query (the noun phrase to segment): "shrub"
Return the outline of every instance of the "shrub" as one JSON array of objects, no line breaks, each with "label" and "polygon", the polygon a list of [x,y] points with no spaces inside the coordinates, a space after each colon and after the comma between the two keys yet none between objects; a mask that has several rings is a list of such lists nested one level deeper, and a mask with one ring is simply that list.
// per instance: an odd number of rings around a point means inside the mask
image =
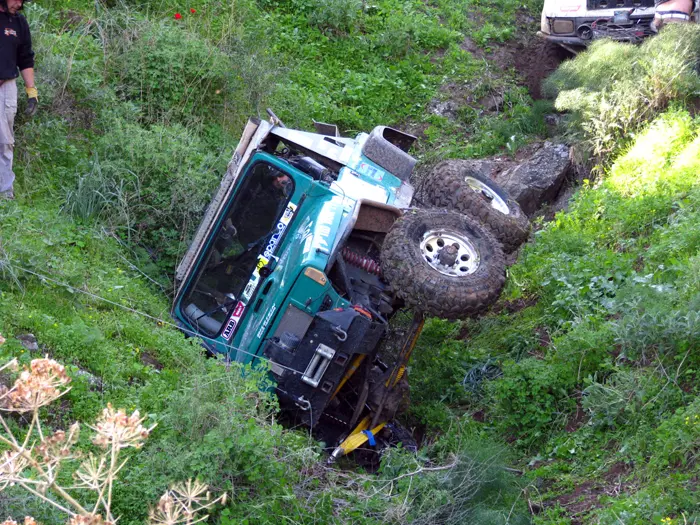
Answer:
[{"label": "shrub", "polygon": [[[700,312],[689,310],[682,306],[659,298],[658,305],[649,304],[642,308],[631,311],[613,325],[616,331],[616,342],[622,358],[647,362],[667,356],[673,358],[691,350],[700,347]],[[695,355],[690,361],[696,361]]]},{"label": "shrub", "polygon": [[308,20],[310,25],[318,27],[322,31],[338,35],[347,34],[354,31],[361,17],[363,9],[363,2],[360,0],[310,0]]},{"label": "shrub", "polygon": [[700,450],[700,400],[695,399],[688,405],[677,410],[673,415],[662,422],[654,432],[652,454],[650,461],[650,467],[657,472],[663,471],[670,466],[689,465],[696,464]]},{"label": "shrub", "polygon": [[185,248],[185,241],[197,226],[202,213],[225,168],[227,159],[210,150],[198,135],[178,124],[169,126],[154,125],[148,129],[119,120],[113,123],[109,133],[97,138],[94,157],[83,165],[83,173],[74,189],[67,188],[67,208],[78,216],[84,218],[99,216],[133,245],[141,245],[146,247],[152,259],[156,260],[163,270],[171,272]]},{"label": "shrub", "polygon": [[410,3],[403,3],[399,9],[383,8],[385,9],[373,8],[378,11],[367,19],[366,23],[372,31],[370,41],[376,53],[381,56],[397,59],[405,58],[413,52],[420,50],[431,50],[448,48],[452,44],[461,43],[461,34],[450,29],[439,23],[433,18]]},{"label": "shrub", "polygon": [[[67,514],[69,525],[84,525],[90,523],[113,523],[117,521],[112,509],[114,488],[119,474],[128,461],[128,449],[139,449],[155,427],[144,426],[145,419],[136,411],[129,415],[123,410],[115,410],[109,403],[95,424],[91,441],[97,452],[87,454],[78,447],[80,436],[80,423],[74,422],[67,431],[59,430],[51,433],[40,414],[40,409],[47,407],[67,393],[71,379],[63,366],[49,358],[32,360],[10,387],[3,386],[0,392],[0,412],[25,415],[30,422],[21,429],[11,430],[17,423],[0,414],[3,431],[0,437],[4,450],[0,475],[0,491],[15,486],[38,498],[44,503]],[[199,518],[198,514],[225,500],[225,495],[212,500],[205,484],[190,481],[173,487],[161,498],[158,505],[149,512],[149,523],[188,524]],[[19,370],[17,359],[0,366],[0,372]],[[91,493],[96,501],[94,505],[75,495],[77,488],[82,494]],[[25,517],[24,525],[37,525],[33,518]],[[68,469],[72,470],[72,480],[64,473]],[[142,499],[140,503],[144,509],[148,503]],[[6,342],[0,334],[0,346]]]},{"label": "shrub", "polygon": [[243,371],[239,366],[226,367],[220,362],[212,362],[190,369],[177,390],[171,392],[165,400],[157,431],[142,452],[139,464],[129,467],[124,475],[125,483],[117,488],[120,512],[130,517],[130,523],[137,523],[141,510],[138,503],[146,495],[155,498],[172,479],[183,479],[194,476],[207,480],[216,488],[228,491],[235,490],[228,516],[236,516],[245,511],[250,501],[263,506],[285,493],[289,485],[299,480],[304,470],[319,459],[318,445],[303,435],[285,431],[274,419],[276,404],[271,394],[263,390],[268,384],[264,372]]},{"label": "shrub", "polygon": [[657,37],[647,40],[639,47],[605,40],[595,41],[590,48],[575,59],[565,63],[545,83],[545,92],[556,97],[556,109],[571,112],[570,130],[576,139],[584,142],[596,156],[610,155],[625,143],[625,139],[674,100],[684,100],[697,94],[700,84],[700,79],[695,68],[700,44],[700,28],[693,24],[678,24],[668,28]]},{"label": "shrub", "polygon": [[594,426],[611,427],[628,424],[641,408],[644,401],[648,398],[644,375],[626,370],[622,370],[612,375],[606,382],[593,382],[583,390],[582,407],[590,415],[590,421]]},{"label": "shrub", "polygon": [[135,102],[141,109],[141,116],[147,123],[166,122],[196,123],[204,117],[215,118],[223,113],[227,92],[230,88],[235,65],[231,58],[207,40],[201,38],[195,33],[183,31],[170,22],[152,22],[134,19],[129,27],[125,27],[121,42],[112,45],[122,47],[119,54],[113,55],[111,60],[112,80],[120,94],[127,100]]},{"label": "shrub", "polygon": [[556,366],[551,362],[535,358],[526,358],[516,363],[512,362],[504,363],[502,377],[487,384],[486,388],[493,408],[492,416],[497,426],[503,431],[518,438],[518,442],[526,447],[542,441],[564,424],[567,415],[576,405],[571,393],[575,385],[575,373],[566,366]]},{"label": "shrub", "polygon": [[[521,488],[515,478],[510,475],[505,467],[509,460],[509,453],[506,447],[487,438],[466,418],[446,430],[446,434],[425,451],[442,462],[442,466],[428,470],[413,480],[415,487],[415,496],[402,523],[413,523],[418,525],[464,523],[480,523],[492,525],[524,524],[529,522],[524,503],[519,501]],[[383,476],[392,475],[392,467],[398,453],[392,451],[383,462],[381,472]],[[402,472],[398,468],[395,473]]]}]

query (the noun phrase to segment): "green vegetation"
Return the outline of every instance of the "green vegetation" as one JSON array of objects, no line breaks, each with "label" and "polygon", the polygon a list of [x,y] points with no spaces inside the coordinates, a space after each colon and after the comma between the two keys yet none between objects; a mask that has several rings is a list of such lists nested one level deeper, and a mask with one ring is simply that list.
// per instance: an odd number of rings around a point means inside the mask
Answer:
[{"label": "green vegetation", "polygon": [[[567,211],[541,227],[512,268],[500,312],[462,325],[433,320],[422,339],[423,351],[418,351],[413,372],[414,399],[423,402],[412,410],[417,419],[432,429],[470,420],[488,435],[504,438],[520,451],[520,464],[530,485],[524,489],[529,501],[542,511],[533,518],[537,524],[599,523],[603,524],[694,523],[700,519],[697,494],[699,426],[697,373],[700,362],[700,178],[700,123],[683,105],[696,94],[687,86],[697,86],[698,74],[690,66],[696,55],[689,52],[700,40],[700,30],[695,26],[672,28],[639,48],[610,42],[601,43],[560,68],[549,83],[558,88],[557,106],[570,108],[569,133],[591,143],[604,138],[591,115],[598,110],[608,129],[616,129],[617,143],[606,143],[609,155],[601,157],[608,165],[597,182],[585,181]],[[653,105],[645,106],[639,92],[652,89],[640,81],[621,82],[629,67],[640,68],[649,63],[647,82],[669,64],[681,65],[656,88]],[[623,115],[623,110],[645,107],[643,114]],[[612,86],[595,78],[599,69],[601,78],[616,78]],[[643,116],[659,115],[649,123]]]},{"label": "green vegetation", "polygon": [[686,102],[697,96],[700,89],[700,79],[697,73],[697,57],[700,50],[700,37],[694,25],[682,25],[648,40],[639,46],[622,46],[610,41],[600,40],[591,45],[591,52],[583,54],[579,59],[564,63],[545,83],[545,92],[556,97],[556,110],[569,113],[571,139],[582,144],[600,160],[613,154],[623,145],[628,144],[636,131],[652,119],[672,101]]},{"label": "green vegetation", "polygon": [[[7,339],[0,358],[18,357],[23,364],[45,353],[67,365],[73,388],[60,405],[44,413],[51,428],[62,428],[76,418],[91,423],[108,402],[127,409],[139,408],[156,427],[144,448],[132,455],[115,492],[115,510],[124,525],[142,523],[153,503],[172,482],[198,476],[218,493],[227,490],[233,498],[213,514],[218,523],[541,523],[692,523],[698,518],[697,493],[700,406],[697,402],[700,336],[700,184],[700,123],[686,107],[697,94],[698,29],[672,27],[640,47],[603,42],[563,66],[548,84],[556,107],[568,112],[566,133],[594,154],[602,167],[598,181],[586,181],[567,211],[539,228],[513,268],[502,302],[485,318],[457,324],[430,319],[413,361],[411,422],[425,438],[417,457],[395,449],[383,457],[378,475],[324,467],[322,445],[303,432],[280,427],[264,374],[205,358],[198,344],[168,325],[169,277],[229,159],[245,119],[271,106],[286,124],[308,129],[313,119],[337,123],[348,133],[385,123],[422,131],[419,158],[427,164],[441,158],[510,153],[547,130],[543,120],[553,103],[531,100],[513,72],[465,50],[466,36],[486,51],[514,35],[516,17],[539,8],[497,0],[378,1],[242,0],[226,4],[205,0],[109,4],[69,0],[32,5],[28,12],[37,45],[41,113],[33,120],[18,119],[16,161],[19,201],[0,204],[0,331]],[[0,514],[33,515],[46,524],[63,520],[13,488],[0,501]],[[459,98],[452,118],[431,112],[432,104]],[[35,333],[41,348],[29,353],[15,336]],[[478,101],[494,93],[503,95],[499,110],[485,110]],[[517,477],[503,467],[525,471]]]},{"label": "green vegetation", "polygon": [[[458,425],[430,439],[418,457],[397,449],[384,456],[378,475],[324,467],[323,446],[301,430],[286,430],[276,422],[276,406],[263,373],[205,358],[198,342],[183,337],[168,321],[170,275],[224,170],[245,120],[271,106],[287,124],[309,129],[312,119],[338,123],[348,134],[380,124],[414,124],[427,129],[426,152],[456,155],[465,151],[454,137],[477,131],[478,140],[470,155],[499,151],[511,139],[511,128],[528,120],[530,99],[516,84],[513,72],[496,71],[461,48],[465,33],[476,26],[463,9],[469,8],[492,23],[477,40],[485,46],[504,38],[516,8],[500,0],[475,5],[446,0],[432,6],[416,1],[383,0],[370,6],[363,2],[274,1],[219,3],[208,1],[105,4],[73,0],[30,5],[27,11],[35,39],[41,111],[32,121],[18,117],[16,160],[18,201],[0,204],[0,331],[8,340],[0,349],[0,359],[19,358],[22,365],[44,354],[66,364],[73,386],[60,404],[42,411],[48,428],[64,428],[76,419],[90,425],[107,403],[146,414],[148,424],[159,423],[142,449],[132,453],[115,489],[113,509],[123,524],[143,523],[149,508],[172,482],[198,477],[218,493],[229,492],[229,502],[213,510],[218,523],[405,523],[450,523],[454,518],[492,523],[527,522],[518,480],[503,468],[509,460],[502,442]],[[491,112],[486,124],[470,113],[453,123],[444,117],[424,115],[444,82],[474,82],[461,93],[481,97],[495,89],[509,92],[504,112]],[[64,518],[16,487],[4,490],[0,510],[3,515],[34,515],[41,523],[60,523]],[[40,349],[28,351],[16,336],[35,334]],[[77,443],[85,453],[93,449],[86,436]]]},{"label": "green vegetation", "polygon": [[[47,3],[30,7],[29,16],[33,30],[40,74],[42,114],[32,121],[19,123],[17,164],[19,193],[58,201],[77,218],[104,222],[127,243],[142,267],[165,285],[227,163],[245,120],[271,106],[285,123],[305,130],[315,120],[335,123],[349,133],[369,129],[378,124],[424,123],[427,138],[423,147],[433,155],[471,156],[494,153],[507,144],[512,152],[532,134],[544,132],[542,111],[531,110],[529,97],[515,85],[513,73],[498,70],[463,49],[464,32],[471,31],[470,6],[454,0],[430,7],[419,1],[384,0],[369,6],[362,2],[243,0],[225,5],[205,1],[148,3],[139,7],[127,3],[108,8],[91,2]],[[465,84],[459,91],[464,115],[454,121],[436,115],[426,116],[427,108],[445,82]],[[503,111],[483,115],[466,104],[492,92],[505,92]],[[502,0],[484,3],[481,16],[503,26],[516,15],[512,6],[503,12]],[[463,137],[471,132],[478,138],[465,149]]]},{"label": "green vegetation", "polygon": [[[420,523],[438,523],[452,515],[475,516],[488,511],[494,523],[502,523],[520,492],[516,483],[503,469],[503,449],[477,433],[472,436],[455,428],[417,457],[397,449],[385,457],[377,477],[323,468],[325,457],[319,444],[303,431],[287,431],[275,421],[276,403],[266,389],[265,375],[204,357],[200,346],[168,325],[168,305],[163,294],[154,294],[152,286],[124,256],[121,245],[90,226],[82,226],[60,211],[8,203],[3,206],[0,230],[3,279],[0,295],[0,317],[7,342],[0,347],[0,362],[16,356],[23,365],[45,353],[67,365],[73,388],[58,406],[43,410],[46,423],[53,428],[64,428],[75,419],[91,424],[107,403],[130,410],[137,408],[148,417],[148,424],[158,423],[142,450],[133,453],[115,488],[113,510],[125,524],[143,523],[149,508],[172,482],[197,477],[210,484],[213,490],[230,492],[231,502],[215,511],[221,523],[274,523],[286,515],[300,523],[380,523],[402,523],[409,518]],[[32,515],[45,524],[63,521],[52,510],[18,489],[6,489],[7,499],[0,500],[0,511],[6,515]],[[29,333],[37,335],[41,349],[29,353],[14,336]],[[86,452],[91,450],[87,439],[78,444]],[[50,281],[35,277],[31,272],[52,276]],[[148,316],[134,314],[132,307]]]}]

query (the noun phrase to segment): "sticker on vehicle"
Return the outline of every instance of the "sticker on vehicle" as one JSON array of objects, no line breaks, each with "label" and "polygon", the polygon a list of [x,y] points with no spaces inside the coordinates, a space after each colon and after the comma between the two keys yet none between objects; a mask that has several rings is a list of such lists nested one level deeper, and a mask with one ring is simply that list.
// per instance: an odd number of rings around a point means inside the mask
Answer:
[{"label": "sticker on vehicle", "polygon": [[383,181],[383,172],[380,170],[366,163],[362,162],[357,168],[359,172],[375,180],[379,181]]},{"label": "sticker on vehicle", "polygon": [[260,328],[257,333],[257,336],[260,340],[263,336],[265,331],[277,308],[277,306],[273,304],[268,311],[266,315]]},{"label": "sticker on vehicle", "polygon": [[231,314],[223,331],[221,335],[228,341],[230,340],[239,322],[242,317],[245,310],[246,306],[242,301],[238,301]]},{"label": "sticker on vehicle", "polygon": [[262,255],[268,258],[271,257],[275,250],[287,227],[293,216],[296,209],[296,205],[290,202],[287,206],[280,220],[277,224],[271,237]]},{"label": "sticker on vehicle", "polygon": [[233,318],[233,314],[229,319],[222,333],[222,337],[228,341],[231,337],[235,330],[237,323]]},{"label": "sticker on vehicle", "polygon": [[325,205],[321,210],[318,215],[316,226],[314,232],[313,241],[311,247],[320,250],[327,250],[330,248],[332,227],[336,217],[338,207],[342,200],[335,197]]},{"label": "sticker on vehicle", "polygon": [[247,304],[251,299],[260,280],[260,271],[263,267],[267,266],[280,240],[292,218],[298,205],[290,202],[287,206],[275,228],[275,232],[271,238],[263,254],[258,256],[258,260],[255,268],[241,295],[241,299],[236,305],[221,335],[228,341],[234,333],[238,323],[242,316]]},{"label": "sticker on vehicle", "polygon": [[251,298],[255,290],[260,279],[260,275],[259,273],[260,269],[267,265],[269,263],[269,259],[265,258],[265,257],[261,255],[258,257],[258,261],[252,275],[250,279],[246,285],[242,293],[242,299],[247,303]]}]

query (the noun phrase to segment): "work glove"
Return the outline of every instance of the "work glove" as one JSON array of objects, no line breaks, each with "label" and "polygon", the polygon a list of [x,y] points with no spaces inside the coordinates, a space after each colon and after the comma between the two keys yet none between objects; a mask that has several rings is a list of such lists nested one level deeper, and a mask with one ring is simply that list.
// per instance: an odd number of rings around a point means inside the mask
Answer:
[{"label": "work glove", "polygon": [[35,114],[38,108],[38,90],[34,87],[26,87],[25,90],[28,97],[27,106],[25,112],[26,115],[31,117]]}]

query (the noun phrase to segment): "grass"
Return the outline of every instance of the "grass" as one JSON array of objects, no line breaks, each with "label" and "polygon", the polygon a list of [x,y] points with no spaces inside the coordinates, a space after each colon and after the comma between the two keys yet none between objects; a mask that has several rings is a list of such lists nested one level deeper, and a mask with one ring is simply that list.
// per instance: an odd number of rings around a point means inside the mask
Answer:
[{"label": "grass", "polygon": [[[372,523],[437,522],[453,515],[499,523],[525,516],[517,480],[503,469],[503,444],[458,430],[436,439],[418,456],[395,450],[383,459],[379,477],[324,467],[321,446],[303,431],[285,429],[276,422],[276,404],[263,375],[205,358],[199,345],[169,325],[169,277],[223,172],[245,120],[271,106],[287,124],[309,129],[312,119],[338,123],[345,132],[365,131],[377,124],[433,124],[423,113],[445,81],[474,82],[473,90],[484,94],[495,86],[513,91],[508,111],[479,126],[471,116],[456,124],[461,134],[485,137],[471,154],[502,149],[512,134],[505,127],[494,136],[490,132],[512,119],[520,127],[529,101],[509,73],[482,86],[480,79],[486,66],[460,47],[467,25],[452,16],[462,3],[383,0],[364,10],[359,2],[277,1],[239,1],[225,5],[208,1],[98,4],[81,0],[28,6],[36,49],[41,111],[32,121],[18,117],[16,161],[18,200],[0,206],[0,331],[7,339],[0,358],[18,357],[23,364],[45,353],[67,365],[73,388],[57,409],[44,413],[49,428],[64,428],[76,419],[90,424],[108,401],[127,410],[137,408],[157,426],[146,446],[131,458],[116,489],[114,508],[124,524],[143,523],[150,506],[171,482],[198,476],[215,490],[233,494],[228,505],[213,512],[218,523],[275,523],[285,519],[300,523]],[[4,515],[33,515],[44,523],[61,523],[62,518],[11,487],[0,501]],[[448,151],[455,130],[441,125],[432,130],[425,151]],[[485,45],[508,36],[504,28],[491,29],[479,41]],[[16,336],[32,333],[40,348],[29,352]],[[507,21],[495,4],[484,5],[483,16]],[[91,445],[83,440],[79,448],[88,453]]]},{"label": "grass", "polygon": [[[28,207],[18,203],[5,203],[0,209],[3,262],[0,284],[0,331],[8,340],[0,349],[0,361],[18,358],[22,365],[45,354],[67,365],[72,389],[57,407],[42,414],[49,429],[65,429],[76,419],[90,424],[108,402],[131,411],[138,408],[150,424],[158,423],[143,449],[132,455],[115,488],[113,509],[123,523],[142,524],[150,507],[170,483],[194,477],[206,480],[214,491],[231,493],[230,503],[213,511],[220,523],[273,523],[285,515],[301,523],[400,523],[409,518],[420,521],[457,512],[467,517],[487,507],[502,522],[518,493],[517,483],[501,469],[502,450],[485,438],[450,435],[417,456],[397,450],[384,459],[379,477],[322,467],[326,457],[319,443],[302,430],[287,430],[276,422],[276,402],[268,390],[265,375],[206,358],[196,340],[186,338],[169,323],[167,298],[130,263],[121,245],[112,237],[47,206]],[[5,515],[31,515],[45,523],[59,523],[62,518],[49,509],[12,487],[3,492],[0,509]],[[34,334],[40,349],[28,351],[15,336]],[[85,439],[77,445],[86,454],[92,447]]]},{"label": "grass", "polygon": [[[152,2],[139,7],[123,1],[109,8],[91,2],[74,0],[69,4],[51,2],[27,8],[34,33],[43,110],[33,121],[18,121],[16,163],[18,194],[57,201],[79,219],[98,220],[120,234],[149,275],[165,285],[226,165],[246,119],[271,107],[287,125],[308,130],[314,120],[336,123],[348,135],[382,124],[423,128],[427,138],[416,155],[430,163],[440,156],[479,156],[507,149],[511,153],[535,135],[544,134],[543,108],[531,110],[529,96],[515,85],[516,77],[473,57],[461,44],[471,27],[467,14],[477,12],[495,24],[504,25],[516,17],[516,8],[501,2],[470,5],[454,0],[431,5],[415,0],[383,0],[367,7],[361,2],[271,1],[241,0],[226,6],[206,1]],[[460,117],[452,121],[425,116],[432,101],[440,97],[440,85],[460,82]],[[493,92],[505,92],[505,110],[484,116],[474,113],[465,102]]]},{"label": "grass", "polygon": [[[520,462],[534,488],[529,497],[547,511],[535,518],[536,524],[572,523],[572,498],[567,497],[579,486],[600,486],[601,497],[582,494],[577,518],[592,523],[680,523],[698,520],[694,481],[698,474],[696,409],[698,357],[695,351],[700,345],[698,232],[700,201],[698,142],[700,122],[677,104],[644,126],[611,163],[604,176],[594,185],[584,186],[576,195],[567,213],[559,213],[553,222],[541,226],[511,271],[503,302],[526,306],[516,313],[503,313],[458,325],[438,321],[428,326],[413,374],[421,376],[413,396],[433,405],[448,402],[453,412],[418,410],[414,412],[428,427],[442,427],[473,413],[481,423],[475,423],[488,435],[507,440],[520,451]],[[485,379],[469,374],[476,364],[497,366],[501,373]],[[480,379],[478,389],[460,387],[460,378]],[[444,338],[437,352],[428,349]],[[617,477],[607,473],[616,469],[622,473]]]},{"label": "grass", "polygon": [[688,102],[700,94],[696,66],[696,59],[700,45],[700,32],[695,24],[680,25],[670,28],[655,38],[649,39],[639,46],[623,45],[610,41],[602,40],[592,43],[591,52],[582,54],[579,59],[566,62],[548,80],[544,87],[545,92],[556,97],[555,106],[557,110],[569,113],[571,137],[585,146],[588,151],[599,159],[612,157],[633,139],[636,131],[673,101]]},{"label": "grass", "polygon": [[[426,439],[418,457],[395,450],[383,458],[379,476],[322,467],[322,448],[305,433],[277,425],[274,399],[264,392],[265,377],[203,358],[200,347],[167,324],[169,275],[223,170],[245,119],[271,105],[287,124],[307,128],[313,119],[337,123],[348,133],[381,124],[410,125],[423,132],[420,161],[515,152],[524,142],[546,134],[543,122],[551,103],[530,100],[512,72],[503,72],[462,49],[465,36],[487,49],[510,37],[516,18],[538,9],[497,0],[380,1],[375,3],[264,0],[219,4],[205,0],[105,6],[70,0],[30,8],[39,61],[42,114],[32,121],[18,120],[18,201],[0,206],[0,332],[8,338],[1,355],[26,361],[45,352],[68,365],[74,387],[60,408],[45,415],[51,427],[61,428],[74,419],[90,422],[107,402],[138,409],[160,424],[146,447],[131,460],[114,498],[124,524],[142,523],[148,507],[171,481],[195,476],[234,495],[230,504],[215,512],[219,523],[409,523],[573,523],[692,523],[697,519],[698,369],[700,291],[699,122],[686,108],[697,90],[696,27],[671,28],[638,48],[603,41],[561,68],[549,81],[555,107],[568,112],[567,133],[600,161],[600,178],[584,182],[566,213],[539,227],[510,273],[502,303],[490,316],[457,324],[430,319],[413,359],[411,422]],[[427,113],[432,101],[459,96],[476,101],[492,92],[504,94],[503,110],[490,114],[460,103],[453,119]],[[59,519],[11,489],[0,508],[58,523]],[[33,332],[41,350],[29,353],[15,336]],[[508,465],[524,472],[519,478],[503,468]],[[529,517],[528,504],[543,510]],[[595,498],[575,490],[590,487]]]}]

